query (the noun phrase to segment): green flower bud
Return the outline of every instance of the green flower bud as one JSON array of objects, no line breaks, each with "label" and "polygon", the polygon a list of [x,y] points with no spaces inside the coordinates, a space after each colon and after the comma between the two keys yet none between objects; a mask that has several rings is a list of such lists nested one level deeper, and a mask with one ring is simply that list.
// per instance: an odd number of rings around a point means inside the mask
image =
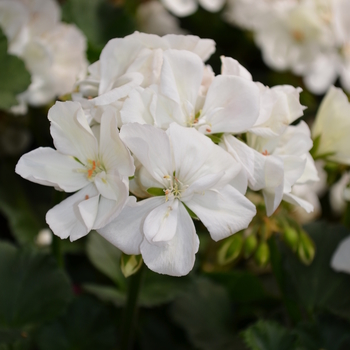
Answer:
[{"label": "green flower bud", "polygon": [[258,243],[258,241],[255,235],[250,235],[245,239],[243,249],[243,253],[245,258],[248,258],[253,254],[257,247]]},{"label": "green flower bud", "polygon": [[298,246],[298,250],[297,252],[300,260],[306,265],[310,265],[312,262],[314,258],[315,254],[315,245],[314,243],[308,235],[303,230],[300,234],[299,244]]},{"label": "green flower bud", "polygon": [[239,256],[242,249],[243,243],[243,239],[242,234],[237,233],[226,240],[219,250],[218,253],[218,263],[221,265],[225,265],[235,260]]},{"label": "green flower bud", "polygon": [[270,259],[270,251],[267,243],[266,242],[262,242],[258,247],[254,255],[255,260],[258,265],[264,267],[262,266],[266,266],[269,263]]},{"label": "green flower bud", "polygon": [[123,274],[126,278],[134,274],[139,270],[142,265],[143,261],[141,255],[127,255],[123,253],[121,259],[121,270]]},{"label": "green flower bud", "polygon": [[284,230],[283,237],[286,243],[290,248],[293,252],[296,252],[298,248],[299,240],[299,236],[298,231],[291,227],[286,226]]}]

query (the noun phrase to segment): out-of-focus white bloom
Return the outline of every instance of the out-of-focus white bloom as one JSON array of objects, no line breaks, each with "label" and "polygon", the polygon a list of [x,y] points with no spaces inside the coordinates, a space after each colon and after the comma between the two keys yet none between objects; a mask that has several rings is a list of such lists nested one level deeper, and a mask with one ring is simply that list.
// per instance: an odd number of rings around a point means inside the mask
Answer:
[{"label": "out-of-focus white bloom", "polygon": [[90,230],[102,227],[112,220],[123,208],[128,196],[128,177],[134,174],[134,165],[129,152],[120,139],[114,116],[106,111],[102,117],[100,126],[96,127],[92,130],[89,126],[80,104],[75,102],[58,102],[50,109],[48,117],[51,123],[51,133],[57,150],[50,148],[39,148],[22,156],[16,167],[16,172],[28,180],[67,192],[78,192],[69,197],[49,211],[46,216],[46,221],[54,233],[62,238],[70,237],[71,242],[87,234]]},{"label": "out-of-focus white bloom", "polygon": [[162,37],[150,34],[136,32],[124,38],[118,38],[110,40],[102,51],[101,55],[99,60],[89,67],[90,76],[79,83],[80,93],[72,97],[82,103],[86,111],[91,114],[92,118],[98,121],[102,112],[107,105],[114,107],[118,114],[122,105],[121,101],[137,86],[147,87],[153,84],[159,83],[159,78],[163,63],[163,59],[164,51],[170,49],[189,51],[193,53],[203,61],[207,60],[215,50],[215,41],[208,39],[200,39],[199,37],[188,35],[166,35]]},{"label": "out-of-focus white bloom", "polygon": [[312,127],[312,133],[313,139],[320,138],[318,143],[317,154],[318,156],[327,155],[327,159],[340,163],[350,165],[350,104],[348,98],[340,88],[331,87],[323,100],[319,109],[314,123]]},{"label": "out-of-focus white bloom", "polygon": [[27,90],[18,96],[19,105],[11,109],[15,113],[25,113],[27,104],[39,106],[49,103],[57,96],[69,93],[73,90],[75,82],[84,76],[87,65],[85,54],[86,48],[86,39],[80,30],[73,25],[64,24],[59,22],[60,16],[60,8],[54,0],[34,0],[30,1],[18,0],[0,0],[0,26],[4,31],[8,39],[9,52],[22,58],[31,75],[32,82]]},{"label": "out-of-focus white bloom", "polygon": [[331,266],[335,271],[340,272],[344,272],[350,274],[350,236],[348,236],[340,242],[335,252],[332,257],[331,264]]},{"label": "out-of-focus white bloom", "polygon": [[308,202],[313,205],[315,211],[307,213],[304,208],[300,207],[296,207],[293,214],[298,220],[301,224],[305,224],[314,221],[321,215],[322,211],[321,205],[319,199],[326,192],[327,188],[327,173],[323,170],[324,162],[319,160],[315,162],[315,164],[318,174],[320,180],[315,182],[311,182],[303,184],[297,184],[292,187],[292,194]]},{"label": "out-of-focus white bloom", "polygon": [[348,188],[346,187],[349,185],[350,179],[350,174],[348,173],[344,173],[340,179],[334,184],[330,187],[329,198],[332,211],[337,215],[341,215],[344,211],[346,207],[347,201],[350,201],[350,193]]},{"label": "out-of-focus white bloom", "polygon": [[220,10],[224,5],[226,0],[161,0],[163,4],[166,8],[177,16],[182,17],[190,15],[197,11],[198,3],[206,10],[212,12],[216,12]]},{"label": "out-of-focus white bloom", "polygon": [[53,239],[51,230],[47,228],[40,230],[36,238],[35,242],[39,247],[43,247],[51,245]]},{"label": "out-of-focus white bloom", "polygon": [[312,92],[319,94],[326,92],[339,76],[343,87],[350,92],[350,37],[349,33],[350,13],[350,6],[348,0],[336,0],[332,1],[326,0],[261,0],[257,2],[250,0],[230,0],[225,15],[226,20],[254,32],[256,43],[261,48],[264,60],[271,68],[279,70],[290,69],[295,73],[303,76],[305,84]]},{"label": "out-of-focus white bloom", "polygon": [[138,6],[136,14],[137,28],[142,32],[159,35],[162,36],[168,34],[183,34],[186,32],[180,28],[180,23],[178,19],[170,14],[159,1],[152,0],[148,2],[142,3]]},{"label": "out-of-focus white bloom", "polygon": [[152,124],[165,130],[173,121],[185,127],[193,127],[205,134],[211,134],[223,132],[239,133],[246,131],[253,126],[259,115],[259,90],[255,83],[238,76],[227,76],[221,75],[214,77],[207,73],[199,57],[193,53],[179,50],[168,50],[163,52],[163,64],[160,74],[160,82],[157,88],[140,89],[133,91],[121,110],[122,123],[137,122],[143,124]]},{"label": "out-of-focus white bloom", "polygon": [[147,190],[158,189],[159,195],[136,203],[132,196],[121,214],[107,226],[97,231],[115,245],[128,254],[141,254],[147,266],[155,272],[177,276],[185,275],[192,269],[199,243],[191,217],[186,208],[194,212],[207,228],[215,241],[225,238],[242,229],[247,227],[256,212],[254,205],[229,184],[240,170],[240,165],[226,152],[216,145],[209,139],[194,129],[181,127],[173,122],[166,132],[154,126],[131,123],[122,127],[121,132],[122,139],[144,167],[143,182],[152,186]]},{"label": "out-of-focus white bloom", "polygon": [[265,138],[249,133],[247,135],[247,145],[231,135],[224,135],[221,145],[226,150],[238,161],[242,164],[244,173],[251,189],[256,190],[262,189],[265,201],[267,214],[269,217],[276,210],[282,199],[293,204],[301,206],[308,212],[313,211],[313,206],[306,201],[298,197],[292,193],[292,187],[296,184],[301,184],[314,181],[318,181],[317,171],[312,158],[309,153],[313,143],[310,137],[310,131],[308,127],[304,122],[300,122],[297,126],[288,126],[285,132],[280,137]]}]

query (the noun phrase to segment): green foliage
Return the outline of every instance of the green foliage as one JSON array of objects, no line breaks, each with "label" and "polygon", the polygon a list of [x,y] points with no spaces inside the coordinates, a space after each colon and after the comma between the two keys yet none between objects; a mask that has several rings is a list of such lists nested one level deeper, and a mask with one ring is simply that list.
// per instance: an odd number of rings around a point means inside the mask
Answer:
[{"label": "green foliage", "polygon": [[41,221],[33,210],[32,202],[26,193],[23,186],[23,182],[18,175],[14,173],[14,167],[13,163],[7,162],[8,163],[3,162],[2,166],[2,170],[0,173],[0,210],[8,219],[11,231],[19,243],[25,245],[33,245],[35,238],[39,231],[41,229],[46,226],[43,217]]},{"label": "green foliage", "polygon": [[123,9],[112,5],[112,3],[106,0],[67,0],[63,6],[63,19],[67,22],[74,23],[81,29],[88,39],[88,58],[91,63],[98,60],[101,50],[110,39],[118,37],[123,37],[134,32],[135,28],[134,19]]},{"label": "green foliage", "polygon": [[238,258],[241,252],[243,245],[243,237],[241,233],[236,233],[236,234],[232,236],[225,240],[224,244],[221,247],[218,253],[218,263],[221,265],[225,265],[233,261]]},{"label": "green foliage", "polygon": [[255,324],[244,331],[243,335],[245,342],[249,349],[254,350],[295,350],[296,338],[297,337],[292,334],[286,329],[275,322],[261,320]]},{"label": "green foliage", "polygon": [[114,320],[107,307],[96,300],[88,297],[82,297],[75,300],[70,307],[65,315],[56,321],[44,327],[40,332],[38,336],[38,344],[40,350],[106,350],[111,350],[115,348],[116,341]]},{"label": "green foliage", "polygon": [[52,319],[62,313],[71,299],[72,295],[70,284],[68,279],[64,272],[58,268],[52,257],[45,254],[26,249],[19,249],[8,243],[0,242],[0,280],[1,284],[0,293],[0,332],[2,340],[6,336],[8,340],[13,341],[18,335],[26,337],[31,330],[41,324]]},{"label": "green foliage", "polygon": [[164,196],[165,194],[163,189],[162,188],[150,187],[152,188],[148,188],[147,191],[150,194],[154,196]]},{"label": "green foliage", "polygon": [[196,348],[206,350],[219,349],[230,349],[234,340],[234,335],[231,329],[232,314],[230,312],[230,301],[227,293],[224,288],[214,283],[207,279],[201,278],[197,278],[193,283],[190,288],[176,299],[172,307],[172,317],[177,324],[185,329],[192,343]]},{"label": "green foliage", "polygon": [[125,279],[121,271],[120,266],[120,261],[122,253],[121,251],[110,243],[104,238],[96,232],[90,232],[88,236],[87,248],[86,252],[90,260],[97,269],[107,276],[118,286],[123,289],[125,288]]},{"label": "green foliage", "polygon": [[26,90],[30,84],[31,80],[30,74],[28,73],[22,60],[15,56],[8,54],[7,49],[8,51],[7,39],[0,27],[0,67],[1,65],[0,74],[0,109],[8,109],[13,106],[18,104],[16,96],[20,93]]},{"label": "green foliage", "polygon": [[307,267],[289,250],[282,247],[284,272],[293,288],[297,298],[310,314],[319,310],[326,310],[343,317],[350,318],[350,280],[350,276],[342,273],[338,273],[331,269],[330,264],[331,258],[339,242],[350,233],[347,229],[339,225],[330,225],[323,222],[307,225],[305,229],[315,243],[317,252],[314,261]]}]

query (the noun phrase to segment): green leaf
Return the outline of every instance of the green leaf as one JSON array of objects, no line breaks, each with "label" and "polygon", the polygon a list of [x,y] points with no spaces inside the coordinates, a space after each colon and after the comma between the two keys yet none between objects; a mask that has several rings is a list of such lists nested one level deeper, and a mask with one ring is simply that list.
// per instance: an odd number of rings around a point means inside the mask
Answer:
[{"label": "green leaf", "polygon": [[289,331],[285,328],[274,322],[261,320],[255,324],[244,331],[242,334],[244,338],[245,342],[249,349],[254,350],[295,350],[296,336]]},{"label": "green leaf", "polygon": [[313,322],[304,322],[299,324],[295,332],[298,338],[298,344],[301,350],[317,350],[321,349],[334,350],[346,350],[350,349],[350,327],[349,323],[328,314],[320,316]]},{"label": "green leaf", "polygon": [[70,0],[65,2],[62,8],[62,13],[64,21],[70,22],[75,24],[81,29],[88,39],[89,44],[88,57],[91,62],[97,60],[102,49],[110,39],[118,37],[123,37],[134,32],[135,30],[135,26],[134,19],[125,12],[124,8],[118,8],[106,0]]},{"label": "green leaf", "polygon": [[43,328],[39,334],[38,339],[38,344],[40,350],[106,350],[113,350],[116,346],[115,327],[113,318],[107,307],[96,300],[89,297],[81,297],[72,304],[65,315],[55,322]]},{"label": "green leaf", "polygon": [[[189,279],[185,277],[179,279],[175,277],[157,274],[149,270],[146,270],[138,301],[138,305],[144,307],[153,307],[168,303],[175,299],[176,297],[188,287]],[[83,287],[86,291],[94,295],[103,301],[110,302],[117,306],[123,306],[126,301],[126,290],[120,290],[112,286],[106,286],[90,284],[85,284]]]},{"label": "green leaf", "polygon": [[114,304],[116,306],[124,306],[126,302],[126,293],[125,291],[121,291],[116,288],[112,286],[106,286],[91,284],[85,284],[84,283],[83,288],[86,292],[90,293],[95,296],[102,301],[106,302],[110,302]]},{"label": "green leaf", "polygon": [[0,331],[10,332],[15,331],[26,332],[34,327],[54,318],[60,314],[68,304],[72,297],[72,293],[69,280],[62,270],[58,268],[52,257],[45,254],[27,249],[19,249],[8,243],[0,242],[0,279],[1,283],[0,294]]},{"label": "green leaf", "polygon": [[152,188],[148,188],[147,191],[150,194],[154,196],[164,196],[165,194],[163,189],[162,188],[150,187]]},{"label": "green leaf", "polygon": [[95,267],[101,272],[107,276],[118,286],[122,289],[126,286],[125,278],[121,272],[120,263],[122,252],[117,248],[110,243],[104,238],[96,232],[90,232],[88,236],[87,249],[87,254],[90,260]]},{"label": "green leaf", "polygon": [[171,313],[172,317],[177,324],[186,330],[190,340],[196,348],[206,350],[212,350],[231,349],[234,339],[234,335],[231,328],[230,323],[232,319],[230,303],[228,296],[224,288],[215,284],[208,279],[198,278],[192,285],[187,292],[180,295],[174,302],[172,306]]},{"label": "green leaf", "polygon": [[45,222],[39,220],[35,212],[34,213],[32,203],[27,196],[22,185],[23,183],[19,176],[13,172],[14,167],[12,163],[8,163],[2,162],[2,170],[0,173],[0,211],[7,217],[11,231],[20,244],[34,244],[35,238],[40,230],[41,229],[46,226]]},{"label": "green leaf", "polygon": [[350,276],[343,273],[338,273],[331,269],[330,262],[335,249],[342,239],[349,235],[350,231],[340,225],[330,225],[323,222],[308,224],[305,228],[316,246],[316,256],[312,263],[308,266],[299,261],[298,257],[285,247],[281,245],[285,278],[292,284],[297,298],[310,314],[317,310],[327,310],[338,315],[345,317],[350,318]]},{"label": "green leaf", "polygon": [[220,272],[208,273],[206,274],[209,278],[227,288],[231,300],[240,303],[250,303],[256,301],[260,301],[269,297],[259,279],[254,275],[248,272],[244,271],[230,271],[226,272]]},{"label": "green leaf", "polygon": [[1,65],[0,74],[0,109],[8,109],[18,103],[16,96],[20,93],[26,90],[30,84],[31,80],[30,74],[28,73],[22,60],[15,56],[11,55],[7,53],[7,41],[6,37],[0,27],[0,67]]}]

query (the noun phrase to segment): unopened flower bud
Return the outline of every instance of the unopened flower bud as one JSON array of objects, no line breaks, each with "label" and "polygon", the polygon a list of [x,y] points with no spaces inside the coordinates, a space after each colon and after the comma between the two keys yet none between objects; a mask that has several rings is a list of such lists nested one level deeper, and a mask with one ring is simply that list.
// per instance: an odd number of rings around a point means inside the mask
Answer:
[{"label": "unopened flower bud", "polygon": [[315,254],[315,245],[313,241],[311,239],[305,232],[301,232],[300,235],[298,249],[298,254],[299,258],[303,263],[307,265],[311,264],[314,258]]},{"label": "unopened flower bud", "polygon": [[294,228],[290,227],[285,227],[283,235],[283,237],[286,243],[290,248],[293,252],[296,252],[298,248],[299,240],[299,235],[297,231]]},{"label": "unopened flower bud", "polygon": [[270,258],[270,251],[267,243],[266,242],[262,242],[258,247],[254,255],[255,260],[258,265],[262,267],[266,266],[269,262]]},{"label": "unopened flower bud", "polygon": [[258,243],[257,239],[255,235],[249,235],[245,240],[243,247],[243,253],[245,258],[248,258],[253,254],[257,247]]},{"label": "unopened flower bud", "polygon": [[239,256],[242,249],[243,243],[243,238],[241,234],[236,234],[227,239],[226,241],[222,246],[219,251],[218,254],[218,262],[220,265],[224,265],[229,263],[233,261]]},{"label": "unopened flower bud", "polygon": [[35,243],[40,247],[43,247],[51,245],[53,237],[52,235],[52,231],[50,229],[46,228],[41,230],[40,230],[37,236],[36,237]]},{"label": "unopened flower bud", "polygon": [[122,254],[121,261],[121,270],[123,274],[126,278],[134,274],[139,270],[142,265],[143,261],[141,255],[130,255]]}]

